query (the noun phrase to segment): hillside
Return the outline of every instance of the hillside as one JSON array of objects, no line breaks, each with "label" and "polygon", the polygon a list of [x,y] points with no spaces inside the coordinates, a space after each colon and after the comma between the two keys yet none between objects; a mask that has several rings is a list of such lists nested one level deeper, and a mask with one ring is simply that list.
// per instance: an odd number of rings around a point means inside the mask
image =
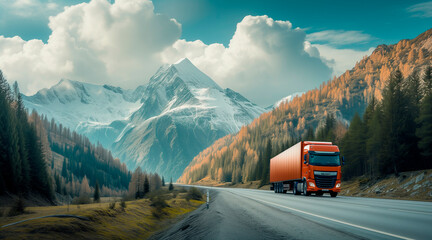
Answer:
[{"label": "hillside", "polygon": [[99,185],[100,195],[105,196],[123,195],[127,191],[131,175],[124,164],[118,159],[114,159],[110,151],[103,148],[100,144],[96,145],[92,144],[89,139],[67,128],[57,124],[54,120],[48,121],[47,116],[41,116],[34,110],[30,115],[24,107],[17,83],[13,85],[13,92],[0,71],[0,102],[2,106],[0,117],[2,128],[0,136],[0,142],[2,146],[0,162],[0,194],[2,205],[8,205],[16,195],[28,200],[28,205],[60,203],[78,196],[90,196]]},{"label": "hillside", "polygon": [[52,175],[54,191],[61,195],[74,197],[84,194],[91,195],[94,191],[97,182],[100,187],[102,196],[122,196],[128,189],[129,182],[131,178],[131,174],[124,163],[112,156],[110,151],[104,148],[99,144],[94,144],[86,137],[59,125],[57,125],[53,118],[50,122],[46,116],[39,116],[36,112],[32,112],[31,117],[36,123],[38,131],[46,131],[42,133],[44,145],[46,149],[46,161]]},{"label": "hillside", "polygon": [[413,40],[402,40],[393,45],[379,45],[373,53],[356,64],[354,68],[313,90],[307,92],[300,97],[296,97],[290,103],[283,103],[271,112],[263,114],[249,125],[242,128],[238,134],[227,136],[218,140],[211,146],[200,153],[185,170],[179,181],[183,183],[192,183],[207,177],[213,180],[223,182],[244,182],[259,179],[256,172],[258,160],[275,154],[295,142],[307,133],[308,129],[322,129],[329,116],[335,116],[338,121],[335,139],[341,139],[346,131],[346,125],[356,112],[363,113],[369,101],[373,97],[379,101],[383,98],[383,90],[389,81],[391,73],[397,69],[401,71],[404,78],[409,76],[415,69],[422,69],[426,66],[431,64],[432,56],[432,29],[423,33]]}]

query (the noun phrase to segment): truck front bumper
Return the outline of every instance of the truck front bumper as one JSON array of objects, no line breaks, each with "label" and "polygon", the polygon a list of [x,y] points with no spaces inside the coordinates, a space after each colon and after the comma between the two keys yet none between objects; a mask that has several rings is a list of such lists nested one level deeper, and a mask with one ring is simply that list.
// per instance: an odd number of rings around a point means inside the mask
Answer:
[{"label": "truck front bumper", "polygon": [[332,188],[322,188],[318,187],[313,179],[311,179],[307,181],[307,191],[310,192],[340,192],[341,190],[341,181],[339,180],[336,181],[334,187]]}]

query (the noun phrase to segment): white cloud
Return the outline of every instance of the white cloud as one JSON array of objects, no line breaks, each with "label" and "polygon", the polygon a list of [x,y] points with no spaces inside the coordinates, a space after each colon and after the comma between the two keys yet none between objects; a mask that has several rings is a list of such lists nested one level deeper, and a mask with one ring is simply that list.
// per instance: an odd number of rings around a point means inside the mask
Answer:
[{"label": "white cloud", "polygon": [[188,42],[184,40],[180,40],[162,54],[164,61],[168,62],[181,57],[187,57],[202,70],[224,87],[228,87],[240,92],[250,99],[262,105],[272,104],[276,100],[295,92],[304,91],[318,86],[321,82],[329,79],[331,75],[331,69],[320,59],[318,50],[305,40],[306,35],[304,31],[298,28],[294,29],[289,21],[275,21],[267,16],[246,16],[237,26],[236,31],[227,48],[220,44],[206,45],[200,41]]},{"label": "white cloud", "polygon": [[426,2],[413,5],[407,8],[407,11],[413,13],[413,16],[418,17],[424,18],[428,18],[432,17],[432,1],[428,1],[430,2]]},{"label": "white cloud", "polygon": [[8,14],[14,15],[25,18],[43,17],[47,17],[51,14],[59,12],[61,9],[58,3],[54,0],[13,0],[15,1],[7,0],[0,0],[0,6],[4,9],[8,11]]},{"label": "white cloud", "polygon": [[333,68],[333,76],[337,76],[343,73],[347,70],[352,69],[358,61],[362,59],[363,57],[371,54],[375,48],[370,48],[366,51],[362,51],[350,49],[338,49],[328,45],[313,44],[312,46],[316,47],[320,53],[322,58],[326,60],[327,65]]},{"label": "white cloud", "polygon": [[67,78],[87,82],[100,84],[105,83],[128,88],[147,82],[161,64],[176,62],[179,58],[187,57],[203,71],[211,77],[223,87],[227,87],[239,92],[260,105],[267,106],[279,99],[295,92],[302,92],[318,86],[322,82],[328,80],[332,73],[345,71],[354,62],[360,59],[365,53],[347,49],[342,50],[323,45],[315,45],[306,40],[306,34],[303,29],[293,28],[289,21],[276,21],[267,16],[247,16],[239,23],[228,47],[216,43],[208,45],[199,40],[189,41],[179,39],[181,32],[181,26],[176,20],[154,13],[153,3],[148,0],[118,0],[112,4],[105,0],[93,0],[88,3],[83,3],[65,8],[63,12],[50,18],[49,26],[52,31],[47,43],[37,40],[25,41],[19,37],[7,38],[0,35],[0,67],[10,81],[18,81],[21,89],[25,94],[31,94],[44,87],[50,87],[63,78]]},{"label": "white cloud", "polygon": [[356,43],[363,43],[368,42],[373,38],[368,34],[366,34],[360,31],[354,31],[332,30],[324,30],[326,31],[322,31],[313,33],[307,35],[307,40],[313,42],[324,42],[328,44],[335,45],[346,45]]},{"label": "white cloud", "polygon": [[180,24],[174,20],[162,15],[154,14],[152,1],[144,0],[117,0],[113,5],[104,0],[93,0],[89,3],[83,3],[69,7],[55,17],[50,17],[49,27],[53,31],[46,44],[39,40],[25,41],[18,37],[10,38],[0,37],[0,67],[10,81],[19,81],[22,91],[28,94],[33,93],[43,87],[49,87],[64,78],[96,83],[105,83],[129,87],[135,86],[146,81],[160,65],[161,61],[158,53],[175,42],[179,38],[181,31]]}]

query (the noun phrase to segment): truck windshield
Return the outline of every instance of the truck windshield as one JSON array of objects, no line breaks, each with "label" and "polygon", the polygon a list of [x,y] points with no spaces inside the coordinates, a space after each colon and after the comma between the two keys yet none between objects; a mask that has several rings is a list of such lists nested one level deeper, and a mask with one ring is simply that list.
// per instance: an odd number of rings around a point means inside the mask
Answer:
[{"label": "truck windshield", "polygon": [[311,154],[310,153],[309,164],[319,166],[339,166],[340,164],[339,155],[317,155]]}]

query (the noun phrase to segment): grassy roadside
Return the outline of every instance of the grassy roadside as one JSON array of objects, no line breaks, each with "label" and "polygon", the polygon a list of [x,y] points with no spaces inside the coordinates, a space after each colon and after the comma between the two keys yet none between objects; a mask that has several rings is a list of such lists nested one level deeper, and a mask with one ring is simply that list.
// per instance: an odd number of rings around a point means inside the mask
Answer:
[{"label": "grassy roadside", "polygon": [[147,238],[151,235],[159,230],[164,228],[168,222],[172,222],[176,218],[197,208],[204,202],[196,200],[187,200],[187,192],[180,189],[170,192],[164,189],[156,196],[166,200],[167,206],[160,208],[151,205],[158,201],[157,200],[145,199],[130,201],[126,201],[126,208],[123,208],[118,201],[112,209],[112,203],[98,203],[82,205],[70,205],[69,210],[67,206],[33,207],[26,208],[27,214],[11,217],[0,217],[0,226],[10,223],[26,219],[42,216],[57,214],[66,214],[82,216],[91,219],[87,221],[71,218],[46,218],[28,221],[15,225],[3,228],[0,227],[0,238],[11,239],[134,239],[138,238],[143,239]]}]

